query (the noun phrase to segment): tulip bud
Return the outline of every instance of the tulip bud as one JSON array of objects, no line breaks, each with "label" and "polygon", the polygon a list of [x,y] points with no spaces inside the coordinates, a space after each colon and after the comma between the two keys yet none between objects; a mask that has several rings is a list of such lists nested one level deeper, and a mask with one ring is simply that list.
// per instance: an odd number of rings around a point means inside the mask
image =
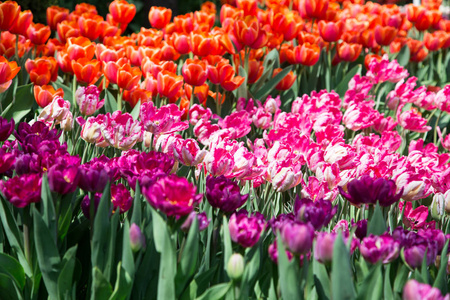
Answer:
[{"label": "tulip bud", "polygon": [[227,273],[229,277],[233,280],[237,281],[238,280],[242,277],[244,270],[244,259],[242,255],[237,253],[234,253],[230,258],[227,265]]},{"label": "tulip bud", "polygon": [[130,244],[133,251],[133,252],[137,252],[141,249],[145,249],[146,245],[145,241],[145,237],[142,233],[140,228],[134,222],[130,227],[129,231],[130,237]]}]

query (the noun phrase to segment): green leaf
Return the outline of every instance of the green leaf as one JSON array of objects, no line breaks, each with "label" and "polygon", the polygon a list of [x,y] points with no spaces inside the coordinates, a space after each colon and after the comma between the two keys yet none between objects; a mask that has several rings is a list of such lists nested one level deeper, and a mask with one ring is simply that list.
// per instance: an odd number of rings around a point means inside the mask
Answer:
[{"label": "green leaf", "polygon": [[56,228],[56,216],[55,209],[49,185],[48,180],[47,174],[44,174],[42,178],[41,191],[41,211],[42,217],[50,232],[56,244],[57,229]]},{"label": "green leaf", "polygon": [[399,53],[397,57],[398,64],[404,67],[409,63],[410,57],[410,51],[408,46],[406,45],[404,46],[403,46]]},{"label": "green leaf", "polygon": [[140,186],[138,181],[136,181],[135,196],[134,195],[133,207],[130,224],[135,224],[139,226],[141,226],[142,210],[142,206],[141,191]]},{"label": "green leaf", "polygon": [[110,284],[98,267],[94,267],[92,271],[93,273],[93,281],[91,293],[91,298],[92,300],[101,299],[109,299],[109,298],[112,294],[112,288]]},{"label": "green leaf", "polygon": [[269,80],[262,88],[254,93],[254,97],[259,100],[265,100],[265,99],[273,90],[278,83],[292,70],[292,66],[290,66],[285,68],[281,71],[274,77]]},{"label": "green leaf", "polygon": [[119,299],[123,300],[128,299],[129,296],[131,292],[133,284],[133,281],[131,277],[127,271],[122,267],[122,262],[119,262],[117,266],[117,273],[118,275],[116,281],[115,287],[113,293],[109,299],[112,300],[119,300]]},{"label": "green leaf", "polygon": [[20,263],[14,258],[13,257],[3,253],[0,253],[0,273],[8,275],[15,281],[17,285],[21,290],[24,288],[26,279],[24,270]]},{"label": "green leaf", "polygon": [[362,67],[359,63],[358,65],[354,66],[344,77],[337,86],[335,90],[336,93],[342,98],[345,94],[348,89],[348,84],[351,79],[357,74],[360,74],[361,72]]},{"label": "green leaf", "polygon": [[[108,183],[104,190],[98,206],[97,211],[94,218],[93,226],[94,227],[90,229],[93,230],[91,248],[92,246],[91,262],[93,267],[98,267],[100,271],[104,272],[107,263],[108,257],[108,250],[110,243],[110,217],[109,219],[110,211],[111,196],[110,193],[111,185],[112,184]],[[94,279],[95,282],[95,276]]]},{"label": "green leaf", "polygon": [[181,255],[181,260],[179,264],[180,269],[176,276],[177,288],[177,296],[179,297],[188,281],[191,280],[195,273],[197,267],[199,247],[199,231],[198,218],[195,217],[192,223],[187,237],[185,246]]},{"label": "green leaf", "polygon": [[21,294],[16,290],[15,283],[8,275],[0,273],[0,287],[1,295],[2,299],[21,299],[23,298],[19,296]]},{"label": "green leaf", "polygon": [[239,98],[243,97],[247,99],[248,94],[247,85],[247,74],[245,70],[242,66],[239,66],[239,76],[241,76],[245,78],[244,82],[236,89],[236,94],[237,98]]},{"label": "green leaf", "polygon": [[358,295],[357,300],[372,300],[382,299],[382,291],[383,293],[382,284],[382,279],[381,264],[378,264],[374,266],[373,265],[369,273],[358,287]]},{"label": "green leaf", "polygon": [[131,112],[131,115],[135,121],[136,120],[139,118],[141,104],[141,100],[139,100],[136,104],[134,108],[133,108]]},{"label": "green leaf", "polygon": [[71,88],[63,83],[64,82],[56,81],[52,83],[56,90],[57,89],[62,88],[64,93],[64,94],[63,98],[71,103],[72,106],[74,103],[73,96],[73,92]]},{"label": "green leaf", "polygon": [[429,71],[430,66],[428,65],[426,65],[424,66],[417,71],[417,77],[419,82],[422,82],[428,73]]},{"label": "green leaf", "polygon": [[205,291],[200,297],[196,298],[196,300],[218,300],[223,298],[227,293],[231,286],[231,283],[223,283],[214,286]]},{"label": "green leaf", "polygon": [[63,258],[62,263],[62,268],[57,280],[58,294],[60,295],[60,299],[64,299],[64,295],[71,292],[74,286],[73,278],[76,260],[77,245],[76,245],[68,249]]},{"label": "green leaf", "polygon": [[387,264],[385,272],[383,278],[384,276],[384,299],[394,299],[393,287],[392,289],[390,274],[391,264]]},{"label": "green leaf", "polygon": [[159,273],[158,288],[157,298],[160,299],[170,300],[175,299],[175,286],[174,282],[176,270],[176,256],[174,247],[166,223],[158,212],[151,208],[153,225],[153,232],[156,250],[161,254]]},{"label": "green leaf", "polygon": [[253,290],[259,275],[260,277],[261,265],[261,244],[259,243],[258,245],[251,248],[247,249],[245,259],[246,263],[240,289],[241,293],[240,299],[249,299],[251,294],[250,292]]},{"label": "green leaf", "polygon": [[105,111],[111,113],[117,111],[117,102],[115,96],[107,89],[104,90],[106,91],[105,98],[105,105],[104,103]]},{"label": "green leaf", "polygon": [[353,284],[352,272],[348,250],[344,243],[341,232],[339,232],[334,244],[332,265],[331,278],[331,294],[333,300],[339,300],[343,299],[347,300],[356,298],[355,290]]},{"label": "green leaf", "polygon": [[35,242],[37,255],[39,267],[41,271],[43,280],[50,298],[54,299],[58,299],[58,288],[57,284],[60,271],[60,265],[61,261],[57,247],[50,231],[42,217],[35,207],[34,209],[33,219]]},{"label": "green leaf", "polygon": [[326,267],[315,259],[312,259],[312,264],[315,287],[316,287],[316,291],[319,297],[319,299],[330,299],[330,289],[331,285],[329,277],[327,273]]},{"label": "green leaf", "polygon": [[123,226],[123,234],[122,255],[122,264],[123,268],[127,273],[131,279],[134,278],[135,272],[135,264],[133,254],[130,243],[130,227],[129,223],[127,219],[125,219]]},{"label": "green leaf", "polygon": [[378,202],[377,203],[374,212],[371,218],[368,223],[368,229],[367,233],[368,235],[372,234],[376,235],[380,235],[386,232],[387,227],[386,226],[386,222],[383,215]]},{"label": "green leaf", "polygon": [[228,263],[228,261],[231,256],[233,252],[232,247],[231,238],[229,230],[228,221],[226,217],[227,216],[223,216],[223,224],[222,228],[223,230],[223,234],[224,252],[224,265],[226,269],[226,267]]},{"label": "green leaf", "polygon": [[447,265],[448,267],[447,260],[448,248],[449,244],[449,240],[448,239],[442,251],[441,256],[441,261],[437,275],[434,282],[433,287],[435,287],[441,290],[442,295],[446,295],[448,292],[448,286]]},{"label": "green leaf", "polygon": [[394,291],[398,293],[402,293],[404,285],[405,285],[408,278],[408,275],[410,271],[408,267],[406,265],[402,264],[400,264],[400,266],[395,277],[394,286]]},{"label": "green leaf", "polygon": [[26,85],[20,86],[16,89],[16,93],[15,94],[14,99],[5,109],[2,114],[2,118],[3,117],[9,120],[13,118],[17,125],[22,119],[24,117],[30,112],[35,101],[32,90],[33,83],[31,83]]},{"label": "green leaf", "polygon": [[304,295],[302,295],[299,287],[298,268],[297,262],[295,259],[289,262],[284,246],[280,238],[277,238],[278,263],[279,281],[281,292],[281,296],[285,299],[302,299]]}]

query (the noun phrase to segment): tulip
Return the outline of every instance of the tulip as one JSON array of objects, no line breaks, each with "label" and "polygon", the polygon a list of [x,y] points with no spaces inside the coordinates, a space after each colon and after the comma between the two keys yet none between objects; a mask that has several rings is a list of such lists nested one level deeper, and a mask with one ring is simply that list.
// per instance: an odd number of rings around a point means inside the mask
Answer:
[{"label": "tulip", "polygon": [[111,185],[111,201],[113,205],[113,211],[115,211],[119,209],[121,214],[122,214],[128,211],[131,207],[133,203],[133,198],[132,198],[129,190],[121,183],[120,183],[116,185]]},{"label": "tulip", "polygon": [[57,25],[68,18],[69,14],[69,10],[66,8],[55,6],[50,6],[49,8],[48,6],[46,13],[47,23],[53,31],[57,29]]},{"label": "tulip", "polygon": [[124,0],[114,0],[109,6],[109,11],[114,21],[122,25],[129,24],[132,20],[134,17],[136,13],[136,6]]},{"label": "tulip", "polygon": [[252,84],[258,81],[262,75],[264,71],[264,69],[263,62],[261,61],[256,60],[252,59],[253,60],[249,60],[249,67],[247,77],[247,82],[248,84]]},{"label": "tulip", "polygon": [[312,44],[309,43],[305,43],[301,45],[294,48],[294,58],[297,64],[298,63],[307,66],[312,66],[316,64],[319,59],[320,54],[320,50],[319,46]]},{"label": "tulip", "polygon": [[79,168],[80,174],[79,187],[85,191],[92,192],[97,192],[99,193],[103,191],[107,183],[110,178],[108,172],[104,169],[102,165],[92,166],[84,165]]},{"label": "tulip", "polygon": [[43,56],[34,60],[27,59],[26,64],[25,62],[25,67],[30,76],[30,81],[37,85],[47,85],[51,81],[55,81],[57,78],[58,65],[54,57],[47,57]]},{"label": "tulip", "polygon": [[268,40],[268,35],[266,31],[262,27],[257,18],[253,16],[247,16],[242,19],[238,19],[234,25],[234,29],[233,33],[237,40],[240,45],[247,46],[253,49],[259,49],[263,47],[267,44]]},{"label": "tulip", "polygon": [[318,24],[319,28],[319,32],[324,41],[329,42],[335,42],[339,40],[343,30],[343,23],[339,21],[340,22],[328,22],[321,20]]},{"label": "tulip", "polygon": [[[86,195],[83,199],[80,206],[84,216],[88,219],[90,219],[90,210],[91,200],[89,197],[89,195]],[[101,194],[97,193],[96,193],[92,196],[95,198],[91,201],[94,205],[94,210],[93,208],[94,215],[95,217],[101,197]]]},{"label": "tulip", "polygon": [[371,234],[363,239],[361,244],[359,248],[361,253],[365,260],[369,261],[370,263],[375,264],[378,262],[382,262],[384,264],[390,263],[398,257],[400,251],[399,246],[399,242],[395,241],[393,237],[387,234],[384,234],[380,236],[375,236]]},{"label": "tulip", "polygon": [[328,8],[329,2],[328,0],[300,0],[299,7],[299,11],[302,18],[306,17],[312,19],[325,19],[326,13]]},{"label": "tulip", "polygon": [[4,56],[0,56],[0,93],[4,92],[8,89],[12,82],[12,80],[17,74],[20,70],[20,67],[18,67],[16,62],[14,61],[9,62]]},{"label": "tulip", "polygon": [[132,116],[128,113],[123,113],[120,111],[115,111],[113,114],[107,113],[103,121],[100,125],[102,135],[107,143],[115,148],[125,151],[131,149],[142,136],[142,127],[139,122],[135,121]]},{"label": "tulip", "polygon": [[[293,71],[291,71],[283,77],[281,81],[277,84],[275,88],[280,91],[285,91],[291,88],[298,76],[294,75]],[[281,68],[277,68],[273,70],[273,75],[271,76],[275,77],[278,73],[282,71],[282,69]]]},{"label": "tulip", "polygon": [[75,98],[76,102],[80,109],[80,114],[87,116],[94,114],[96,110],[100,109],[104,104],[104,99],[100,101],[99,97],[101,93],[95,85],[91,85],[87,87],[79,87],[75,94]]},{"label": "tulip", "polygon": [[344,61],[351,62],[355,61],[359,56],[362,50],[362,45],[360,44],[349,44],[345,42],[343,42],[338,45],[337,50],[337,54],[338,58]]},{"label": "tulip", "polygon": [[[0,174],[3,174],[11,170],[12,167],[15,166],[16,156],[15,154],[6,152],[3,148],[0,148]],[[16,171],[17,175],[22,175],[20,174]]]},{"label": "tulip", "polygon": [[422,264],[426,252],[426,264],[428,265],[432,264],[435,260],[437,255],[437,246],[436,242],[432,241],[428,241],[428,240],[420,236],[416,236],[408,245],[406,245],[403,252],[405,261],[411,268],[419,268]]},{"label": "tulip", "polygon": [[148,201],[155,209],[159,209],[168,216],[173,216],[178,217],[185,216],[191,213],[196,205],[202,200],[202,194],[196,194],[196,187],[187,181],[187,179],[179,177],[173,174],[174,175],[163,176],[156,179],[152,182],[143,185],[142,192]]},{"label": "tulip", "polygon": [[75,60],[75,61],[81,58],[85,58],[88,60],[92,60],[95,53],[95,48],[96,50],[95,44],[91,42],[88,38],[80,36],[78,37],[72,37],[67,39],[66,50],[70,60]]},{"label": "tulip", "polygon": [[80,177],[79,167],[75,165],[57,164],[53,166],[48,170],[48,178],[50,190],[57,193],[62,194],[62,195],[74,192],[77,188]]},{"label": "tulip", "polygon": [[107,79],[112,83],[116,83],[120,89],[130,90],[136,87],[140,80],[142,75],[141,70],[137,67],[131,67],[126,59],[127,58],[122,58],[115,62],[111,61],[103,64],[104,74]]},{"label": "tulip", "polygon": [[183,84],[183,77],[181,76],[177,76],[176,74],[169,71],[160,71],[162,72],[158,73],[157,80],[157,91],[161,96],[169,98],[173,98],[179,91],[181,87]]},{"label": "tulip", "polygon": [[132,223],[129,230],[130,245],[133,252],[137,252],[142,249],[146,249],[146,244],[145,237],[138,225],[134,223]]},{"label": "tulip", "polygon": [[157,29],[163,29],[170,22],[172,15],[172,10],[164,7],[160,7],[152,6],[150,9],[148,16],[151,26]]},{"label": "tulip", "polygon": [[288,250],[298,255],[305,254],[311,250],[312,245],[314,237],[314,228],[309,224],[305,224],[289,221],[288,221],[283,224],[280,232],[282,241]]},{"label": "tulip", "polygon": [[431,286],[425,283],[420,283],[414,279],[410,279],[405,285],[403,289],[403,293],[402,300],[419,300],[423,299],[438,300],[447,300],[449,299],[448,295],[444,297],[439,289]]},{"label": "tulip", "polygon": [[100,67],[101,65],[99,61],[95,59],[93,60],[89,60],[85,58],[81,58],[75,61],[72,61],[72,69],[76,77],[78,82],[84,83],[89,85],[95,83],[99,77]]},{"label": "tulip", "polygon": [[185,81],[187,83],[194,86],[200,86],[204,84],[207,78],[207,71],[205,62],[201,61],[197,59],[187,59],[184,64],[182,68],[182,74]]},{"label": "tulip", "polygon": [[78,19],[78,26],[80,30],[80,34],[85,37],[91,40],[92,41],[96,40],[100,35],[102,31],[103,27],[103,17],[100,16],[96,14],[90,13],[83,13]]},{"label": "tulip", "polygon": [[70,102],[66,101],[62,97],[56,96],[49,105],[46,106],[39,116],[39,118],[42,122],[44,120],[50,122],[57,121],[57,123],[59,123],[63,121],[67,116],[70,112]]},{"label": "tulip", "polygon": [[15,127],[15,123],[13,118],[9,121],[6,119],[0,116],[0,142],[3,142],[7,140],[13,131]]},{"label": "tulip", "polygon": [[227,179],[224,175],[217,177],[208,176],[206,180],[206,196],[208,201],[212,206],[221,210],[225,212],[232,212],[236,210],[246,203],[249,195],[240,195],[240,189],[237,183],[230,179]]},{"label": "tulip", "polygon": [[32,23],[28,28],[27,31],[27,35],[31,42],[36,45],[42,45],[46,43],[49,38],[51,34],[51,30],[49,26],[45,26],[44,24],[36,24]]},{"label": "tulip", "polygon": [[189,215],[185,222],[181,225],[180,229],[185,232],[189,232],[191,225],[195,218],[197,218],[199,227],[199,231],[203,231],[204,230],[209,226],[210,222],[205,212],[199,213],[197,213],[193,211]]},{"label": "tulip", "polygon": [[6,181],[0,181],[0,189],[3,194],[7,200],[17,207],[21,208],[26,206],[32,203],[36,203],[41,201],[41,174],[26,174],[21,176],[16,176]]},{"label": "tulip", "polygon": [[240,279],[242,276],[244,272],[245,262],[244,264],[244,259],[242,255],[238,253],[234,253],[229,259],[226,270],[229,278],[236,281]]},{"label": "tulip", "polygon": [[52,102],[53,99],[57,96],[62,97],[64,96],[64,92],[62,88],[60,88],[56,90],[50,85],[46,85],[38,86],[40,85],[35,85],[33,89],[34,91],[34,96],[36,101],[39,106],[43,108],[45,107]]},{"label": "tulip", "polygon": [[398,30],[394,27],[377,25],[374,30],[374,36],[376,41],[379,45],[386,46],[390,45],[393,42],[397,35]]},{"label": "tulip", "polygon": [[258,241],[262,232],[264,231],[265,227],[265,221],[263,215],[256,213],[250,216],[248,214],[245,210],[241,210],[230,217],[229,224],[229,230],[232,241],[241,245],[241,246],[246,248],[253,247]]},{"label": "tulip", "polygon": [[16,21],[16,20],[19,16],[21,9],[21,7],[14,1],[6,1],[2,3],[0,3],[0,31],[9,31],[14,25]]},{"label": "tulip", "polygon": [[347,189],[346,193],[340,185],[339,190],[342,195],[354,205],[359,206],[362,204],[375,204],[379,201],[380,206],[387,207],[396,202],[400,199],[403,193],[403,188],[396,195],[396,186],[394,180],[387,180],[383,178],[373,178],[368,175],[363,175],[358,179],[354,179],[347,184]]},{"label": "tulip", "polygon": [[337,234],[335,233],[319,232],[316,239],[316,243],[314,249],[314,257],[320,262],[326,264],[331,262],[333,257],[333,255],[334,243],[337,236]]},{"label": "tulip", "polygon": [[337,211],[337,206],[333,207],[330,201],[322,199],[319,199],[314,202],[308,198],[299,199],[298,196],[294,204],[294,213],[297,220],[304,223],[309,223],[313,226],[315,230],[320,230],[320,228],[327,226]]},{"label": "tulip", "polygon": [[14,24],[9,31],[14,34],[19,34],[25,36],[27,36],[27,29],[31,26],[33,18],[32,12],[29,10],[27,10],[22,12],[21,11]]}]

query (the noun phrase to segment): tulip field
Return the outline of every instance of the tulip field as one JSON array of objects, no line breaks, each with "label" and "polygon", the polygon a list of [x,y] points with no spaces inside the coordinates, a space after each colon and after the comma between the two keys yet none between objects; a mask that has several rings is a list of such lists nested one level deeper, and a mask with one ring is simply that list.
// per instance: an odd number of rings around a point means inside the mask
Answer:
[{"label": "tulip field", "polygon": [[106,16],[100,15],[94,5],[82,2],[73,9],[56,6],[46,8],[47,23],[33,23],[33,13],[13,1],[0,2],[0,261],[0,299],[203,299],[309,299],[359,299],[450,300],[450,21],[440,0],[423,0],[422,5],[367,2],[363,0],[228,0],[202,3],[199,10],[175,16],[169,8],[151,7],[147,13],[151,27],[133,32],[131,22],[142,6],[123,0],[113,0]]}]

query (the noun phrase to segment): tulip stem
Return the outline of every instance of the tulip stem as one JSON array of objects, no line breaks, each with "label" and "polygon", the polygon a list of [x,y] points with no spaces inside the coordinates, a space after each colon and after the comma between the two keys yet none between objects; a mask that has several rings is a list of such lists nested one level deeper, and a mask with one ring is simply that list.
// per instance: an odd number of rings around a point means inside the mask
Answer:
[{"label": "tulip stem", "polygon": [[74,73],[72,83],[72,101],[75,109],[77,107],[76,96],[75,98],[76,91],[76,87],[77,79],[76,81],[76,76]]},{"label": "tulip stem", "polygon": [[118,111],[122,111],[122,102],[123,90],[121,89],[119,89],[117,99],[117,109]]},{"label": "tulip stem", "polygon": [[190,109],[194,104],[194,100],[195,86],[193,86],[192,89],[190,100],[190,107],[189,105]]},{"label": "tulip stem", "polygon": [[249,67],[249,62],[250,48],[249,50],[247,46],[244,49],[244,68],[248,79]]},{"label": "tulip stem", "polygon": [[217,113],[220,117],[221,115],[221,106],[219,94],[219,85],[216,85],[216,107]]},{"label": "tulip stem", "polygon": [[438,127],[440,118],[441,118],[443,112],[441,109],[440,112],[436,120],[434,131],[433,139],[433,143],[436,144],[437,135],[437,131],[436,128]]},{"label": "tulip stem", "polygon": [[19,34],[16,34],[15,47],[15,57],[18,64],[19,62],[19,53],[18,55],[19,49],[18,50],[19,42]]}]

